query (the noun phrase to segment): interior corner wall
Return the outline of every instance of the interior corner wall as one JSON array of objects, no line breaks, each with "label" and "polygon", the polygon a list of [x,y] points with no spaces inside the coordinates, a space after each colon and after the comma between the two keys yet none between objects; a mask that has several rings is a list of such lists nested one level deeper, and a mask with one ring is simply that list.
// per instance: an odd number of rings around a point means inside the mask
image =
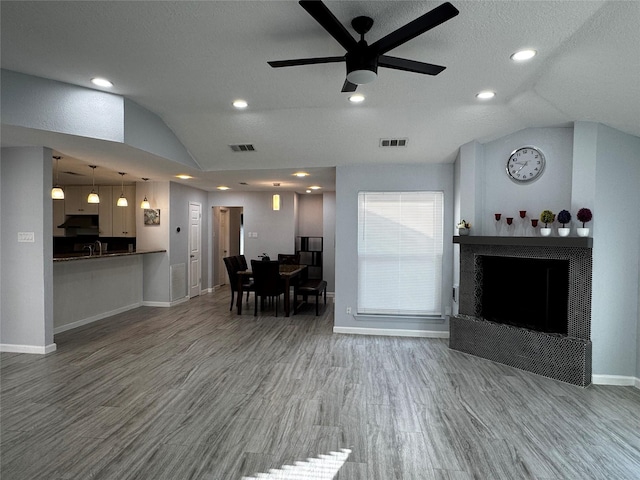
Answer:
[{"label": "interior corner wall", "polygon": [[323,264],[323,276],[327,283],[327,291],[331,292],[335,292],[335,244],[336,198],[336,192],[325,192],[322,197],[323,199]]},{"label": "interior corner wall", "polygon": [[[1,290],[0,344],[3,351],[16,351],[30,353],[46,353],[56,349],[53,340],[53,311],[52,202],[50,191],[52,184],[52,150],[41,147],[22,147],[18,148],[2,148],[0,160],[0,211],[2,220],[0,260],[1,268],[0,280]],[[19,232],[33,234],[33,241],[19,241]]]},{"label": "interior corner wall", "polygon": [[[640,264],[640,222],[635,221],[640,200],[640,137],[629,135],[603,125],[597,125],[591,132],[596,134],[595,187],[593,194],[593,203],[584,205],[592,209],[595,222],[598,218],[600,227],[593,230],[593,278],[592,313],[593,373],[602,375],[637,376],[639,364],[638,360],[640,340],[639,311],[639,273],[637,269]],[[589,144],[593,143],[593,138],[586,138]]]},{"label": "interior corner wall", "polygon": [[298,235],[303,236],[323,236],[323,195],[315,194],[299,195],[298,207],[297,224]]},{"label": "interior corner wall", "polygon": [[355,312],[357,307],[358,261],[357,239],[358,235],[358,192],[363,191],[422,191],[429,190],[444,192],[444,250],[443,261],[442,306],[444,311],[451,306],[452,266],[453,245],[451,241],[451,234],[453,222],[454,182],[454,164],[425,164],[393,165],[375,165],[375,168],[359,166],[336,167],[336,213],[335,230],[336,234],[335,269],[335,320],[334,327],[383,330],[410,331],[449,332],[448,319],[407,319],[400,317],[379,317],[375,318],[345,314],[348,306]]},{"label": "interior corner wall", "polygon": [[169,240],[170,196],[169,182],[148,182],[136,184],[136,201],[138,205],[146,195],[152,209],[160,209],[160,224],[151,226],[144,225],[142,208],[136,210],[136,248],[142,250],[168,250],[164,253],[143,255],[143,303],[148,304],[168,305],[171,301],[170,288],[170,271],[169,264],[170,244]]}]

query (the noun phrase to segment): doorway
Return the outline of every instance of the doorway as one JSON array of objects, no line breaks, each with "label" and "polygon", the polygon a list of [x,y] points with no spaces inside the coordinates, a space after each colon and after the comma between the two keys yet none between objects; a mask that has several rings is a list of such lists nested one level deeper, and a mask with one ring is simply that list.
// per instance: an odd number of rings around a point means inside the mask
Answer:
[{"label": "doorway", "polygon": [[199,296],[201,292],[201,204],[190,202],[189,205],[189,257],[189,298]]},{"label": "doorway", "polygon": [[241,239],[242,239],[243,207],[216,206],[212,208],[213,212],[213,244],[215,253],[214,259],[216,285],[223,285],[228,283],[228,278],[223,259],[229,256],[239,255],[244,254]]}]

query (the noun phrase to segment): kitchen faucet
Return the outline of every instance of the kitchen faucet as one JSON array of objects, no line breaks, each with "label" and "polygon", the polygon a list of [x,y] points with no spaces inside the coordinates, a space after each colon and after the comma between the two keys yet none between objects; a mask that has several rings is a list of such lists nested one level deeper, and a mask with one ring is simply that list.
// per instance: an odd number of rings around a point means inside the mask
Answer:
[{"label": "kitchen faucet", "polygon": [[89,256],[92,256],[93,252],[93,250],[94,246],[92,244],[88,244],[83,246],[83,250],[88,249],[89,251]]},{"label": "kitchen faucet", "polygon": [[98,255],[102,255],[102,244],[100,240],[96,240],[95,243],[95,245],[97,248],[94,247],[94,250],[97,249],[99,253],[98,254]]}]

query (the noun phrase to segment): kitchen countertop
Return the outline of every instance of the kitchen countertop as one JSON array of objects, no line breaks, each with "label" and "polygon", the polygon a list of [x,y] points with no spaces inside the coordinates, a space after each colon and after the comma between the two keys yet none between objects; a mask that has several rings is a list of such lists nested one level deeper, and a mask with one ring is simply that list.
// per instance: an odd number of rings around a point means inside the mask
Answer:
[{"label": "kitchen countertop", "polygon": [[53,262],[60,262],[84,260],[91,260],[107,258],[118,257],[156,253],[162,253],[167,251],[163,249],[157,250],[136,250],[132,252],[124,251],[111,251],[98,255],[92,255],[90,256],[85,253],[82,253],[54,254]]}]

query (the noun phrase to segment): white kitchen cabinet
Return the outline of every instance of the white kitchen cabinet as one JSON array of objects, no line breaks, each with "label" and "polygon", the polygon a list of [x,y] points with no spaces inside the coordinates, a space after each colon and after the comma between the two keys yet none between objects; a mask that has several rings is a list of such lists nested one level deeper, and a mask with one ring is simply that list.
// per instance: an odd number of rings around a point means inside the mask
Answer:
[{"label": "white kitchen cabinet", "polygon": [[52,200],[53,204],[53,219],[52,228],[54,237],[65,237],[65,228],[58,228],[58,226],[64,223],[65,219],[65,200],[61,200]]},{"label": "white kitchen cabinet", "polygon": [[114,204],[112,191],[114,187],[110,186],[100,186],[98,189],[98,193],[100,198],[100,202],[98,211],[99,213],[99,237],[113,237],[113,213]]},{"label": "white kitchen cabinet", "polygon": [[112,195],[112,237],[136,237],[136,222],[135,215],[136,193],[135,186],[124,186],[124,194],[128,202],[128,207],[121,207],[117,206],[117,201],[121,193],[121,188],[114,185]]},{"label": "white kitchen cabinet", "polygon": [[64,211],[66,215],[80,215],[84,214],[89,215],[98,215],[99,204],[90,204],[87,202],[87,198],[93,188],[92,186],[77,186],[68,186],[64,187],[65,192],[64,207]]}]

